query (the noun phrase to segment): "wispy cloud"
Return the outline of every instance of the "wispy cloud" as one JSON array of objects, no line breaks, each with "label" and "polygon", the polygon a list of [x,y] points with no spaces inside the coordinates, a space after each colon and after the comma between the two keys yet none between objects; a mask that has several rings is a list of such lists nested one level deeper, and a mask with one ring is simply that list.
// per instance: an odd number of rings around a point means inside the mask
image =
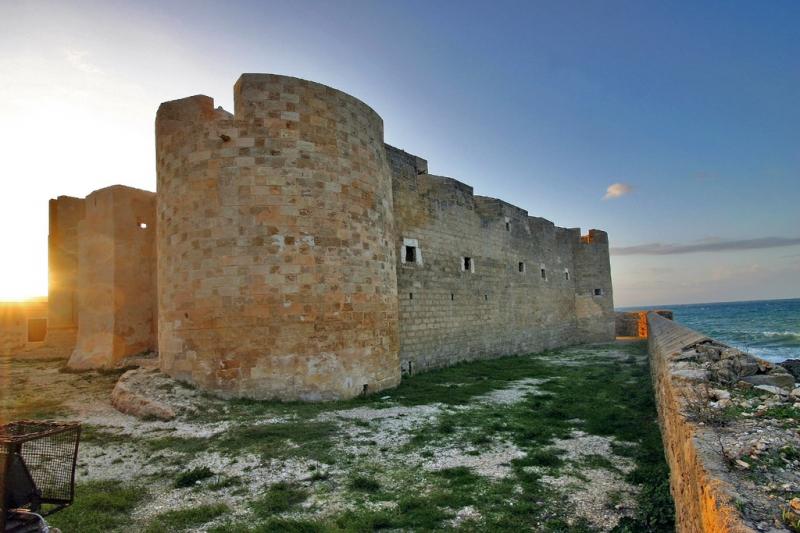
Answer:
[{"label": "wispy cloud", "polygon": [[668,255],[704,252],[715,252],[784,247],[800,245],[800,237],[789,238],[785,237],[763,237],[754,239],[736,240],[713,240],[691,244],[672,244],[650,243],[625,247],[615,247],[610,250],[613,255]]},{"label": "wispy cloud", "polygon": [[619,182],[611,184],[607,189],[606,193],[603,197],[603,200],[615,199],[621,197],[630,193],[633,191],[633,187],[631,185],[624,183]]},{"label": "wispy cloud", "polygon": [[88,52],[83,50],[67,49],[64,53],[65,58],[69,64],[81,71],[90,74],[95,74],[103,72],[99,67],[86,60]]}]

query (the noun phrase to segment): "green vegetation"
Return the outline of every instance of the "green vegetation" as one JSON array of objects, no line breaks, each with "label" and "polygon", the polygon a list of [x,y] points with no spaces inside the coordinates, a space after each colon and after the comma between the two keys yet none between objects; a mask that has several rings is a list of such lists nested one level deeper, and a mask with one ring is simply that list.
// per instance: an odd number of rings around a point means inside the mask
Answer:
[{"label": "green vegetation", "polygon": [[228,512],[229,510],[228,506],[223,504],[211,504],[168,511],[155,516],[150,522],[144,532],[147,533],[154,533],[177,532],[200,526],[209,522]]},{"label": "green vegetation", "polygon": [[130,526],[131,522],[130,514],[136,506],[142,503],[147,493],[144,489],[136,485],[125,485],[116,481],[94,481],[81,484],[76,488],[75,504],[47,518],[51,526],[60,528],[64,533],[105,533]]},{"label": "green vegetation", "polygon": [[[336,433],[336,425],[330,422],[309,422],[300,421],[283,423],[252,425],[243,425],[226,432],[224,436],[216,440],[214,444],[217,448],[227,453],[253,452],[259,454],[265,459],[297,457],[311,458],[327,464],[333,464],[335,460],[331,453],[332,444],[331,437]],[[291,442],[296,446],[288,447],[286,442]]]},{"label": "green vegetation", "polygon": [[379,491],[381,487],[380,483],[376,480],[370,477],[358,475],[351,479],[348,486],[352,490],[374,493]]},{"label": "green vegetation", "polygon": [[272,485],[263,495],[251,503],[251,508],[256,515],[261,518],[270,518],[273,514],[282,513],[291,510],[307,499],[308,495],[304,489],[294,484],[284,482],[280,482]]},{"label": "green vegetation", "polygon": [[0,412],[5,420],[43,419],[52,418],[56,418],[64,415],[63,398],[56,396],[40,396],[37,390],[26,394],[4,395],[0,396]]},{"label": "green vegetation", "polygon": [[[589,471],[602,471],[633,486],[637,493],[635,515],[622,520],[614,533],[673,531],[673,506],[643,343],[566,349],[532,356],[510,357],[466,363],[406,378],[398,388],[370,397],[334,403],[285,403],[238,400],[226,402],[209,397],[197,417],[207,423],[230,422],[225,431],[209,437],[119,436],[106,428],[87,426],[84,441],[96,444],[129,445],[167,466],[168,478],[156,476],[142,479],[177,487],[190,487],[229,501],[236,514],[222,504],[177,509],[156,516],[145,524],[132,524],[128,517],[145,493],[141,489],[112,484],[94,494],[91,484],[82,485],[75,507],[53,516],[53,522],[67,533],[92,530],[95,513],[110,520],[101,530],[176,531],[216,523],[209,531],[349,533],[385,529],[412,531],[446,530],[456,523],[462,531],[536,530],[546,532],[587,532],[595,530],[544,477],[571,476],[579,487]],[[342,409],[434,405],[442,406],[423,423],[408,424],[401,446],[387,443],[380,421],[318,416]],[[465,466],[432,470],[418,467],[419,460],[438,461],[444,451],[470,458],[501,447],[522,451],[502,465],[503,475],[491,477]],[[250,469],[294,460],[306,462],[298,481],[275,483],[255,493]],[[204,467],[180,473],[180,467],[200,453],[219,452],[235,464],[245,455],[253,455],[263,463],[218,475]],[[563,449],[578,432],[607,438],[611,453],[586,451],[577,459]],[[481,396],[513,385],[528,377],[538,380],[531,390],[510,402],[477,401]],[[97,513],[92,499],[116,494],[120,511]],[[613,509],[629,492],[611,491],[605,504]],[[324,512],[328,501],[347,503],[331,515]],[[784,457],[795,456],[797,450],[785,450]]]},{"label": "green vegetation", "polygon": [[207,467],[199,467],[180,473],[176,478],[174,485],[177,488],[192,487],[198,483],[196,482],[213,477],[214,473]]}]

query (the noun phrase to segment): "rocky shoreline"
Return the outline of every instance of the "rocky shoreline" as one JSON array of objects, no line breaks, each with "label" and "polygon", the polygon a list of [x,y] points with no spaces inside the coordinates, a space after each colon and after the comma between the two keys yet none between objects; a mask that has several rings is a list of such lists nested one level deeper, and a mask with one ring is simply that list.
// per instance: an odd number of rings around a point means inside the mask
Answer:
[{"label": "rocky shoreline", "polygon": [[684,531],[696,524],[719,524],[728,531],[800,532],[800,390],[794,373],[800,368],[800,360],[775,364],[703,336],[698,333],[650,314],[648,318],[657,339],[651,339],[651,359],[660,384],[657,390],[662,431],[672,472],[672,487],[678,506],[685,502],[683,519]]}]

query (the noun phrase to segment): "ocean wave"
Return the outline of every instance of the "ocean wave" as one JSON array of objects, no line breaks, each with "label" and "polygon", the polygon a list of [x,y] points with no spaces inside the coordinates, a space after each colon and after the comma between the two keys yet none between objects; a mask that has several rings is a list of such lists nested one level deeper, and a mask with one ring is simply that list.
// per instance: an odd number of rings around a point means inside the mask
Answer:
[{"label": "ocean wave", "polygon": [[800,339],[800,332],[785,331],[779,332],[781,331],[762,331],[761,334],[768,337],[787,337]]}]

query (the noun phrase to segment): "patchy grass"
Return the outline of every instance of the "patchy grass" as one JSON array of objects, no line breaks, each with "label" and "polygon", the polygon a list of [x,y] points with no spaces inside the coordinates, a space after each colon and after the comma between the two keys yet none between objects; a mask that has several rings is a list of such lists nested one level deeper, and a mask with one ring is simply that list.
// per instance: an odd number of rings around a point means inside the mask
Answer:
[{"label": "patchy grass", "polygon": [[174,486],[177,488],[182,488],[195,486],[200,481],[213,477],[214,473],[207,467],[200,467],[198,468],[194,468],[190,470],[179,473],[175,481]]},{"label": "patchy grass", "polygon": [[377,493],[381,488],[381,484],[373,478],[360,475],[358,475],[349,480],[348,487],[352,490],[371,493]]},{"label": "patchy grass", "polygon": [[142,487],[135,485],[125,485],[116,481],[95,481],[81,484],[76,487],[76,497],[73,505],[49,517],[48,521],[51,526],[60,528],[65,533],[79,532],[84,533],[105,533],[130,526],[132,522],[130,514],[139,504],[144,502],[147,493]]},{"label": "patchy grass", "polygon": [[232,429],[219,438],[214,439],[214,446],[230,455],[248,451],[256,453],[265,459],[300,457],[311,458],[327,464],[333,464],[335,459],[331,452],[332,446],[331,437],[336,433],[336,425],[330,422],[289,422],[284,423],[253,425],[243,425]]},{"label": "patchy grass", "polygon": [[149,523],[144,533],[153,533],[177,532],[201,526],[217,518],[226,513],[230,510],[228,506],[224,504],[209,504],[169,511],[156,515]]},{"label": "patchy grass", "polygon": [[[463,387],[451,388],[443,395],[435,394],[439,400],[457,403],[487,392],[488,384],[529,377],[551,378],[537,386],[543,394],[525,396],[519,403],[507,405],[486,404],[472,409],[446,412],[434,423],[417,430],[406,449],[428,448],[438,442],[447,442],[452,434],[467,434],[472,441],[510,442],[527,452],[526,457],[512,462],[518,478],[525,478],[524,467],[531,466],[558,469],[564,466],[558,450],[548,447],[556,439],[568,439],[575,429],[594,435],[613,437],[619,444],[612,450],[634,460],[635,468],[625,479],[640,488],[637,516],[626,521],[633,531],[670,531],[673,527],[673,509],[668,484],[668,468],[664,459],[648,368],[643,357],[605,360],[599,358],[590,365],[557,365],[558,355],[551,353],[542,358],[518,358],[511,364],[505,359],[482,361],[426,374],[424,380],[432,382],[466,383]],[[398,390],[399,401],[421,402],[423,388],[417,384]],[[576,466],[578,475],[581,468],[614,468],[609,458],[595,456]],[[532,478],[527,486],[523,485],[523,497],[540,495],[543,489]],[[632,356],[643,355],[643,345],[635,344],[616,348],[625,350]],[[515,504],[514,515],[520,510]]]},{"label": "patchy grass", "polygon": [[308,495],[307,491],[298,485],[284,482],[280,482],[270,486],[264,494],[249,504],[255,515],[263,519],[272,517],[272,515],[289,511],[295,508],[300,504],[307,499]]},{"label": "patchy grass", "polygon": [[41,396],[38,390],[35,395],[31,394],[25,394],[9,396],[4,395],[0,396],[0,421],[7,420],[42,419],[50,419],[64,416],[66,412],[63,402],[63,398],[56,395]]},{"label": "patchy grass", "polygon": [[[406,378],[399,387],[376,396],[332,403],[285,403],[244,400],[224,401],[208,396],[201,410],[185,423],[227,423],[223,432],[207,437],[176,437],[166,431],[138,432],[134,438],[100,426],[86,426],[83,439],[127,458],[136,451],[147,457],[146,465],[165,466],[155,474],[138,475],[135,485],[110,484],[108,493],[120,498],[118,510],[104,514],[111,522],[93,530],[92,492],[83,484],[74,508],[52,516],[65,532],[110,530],[179,531],[216,525],[208,531],[360,532],[386,529],[412,531],[448,530],[457,518],[463,531],[510,531],[577,532],[597,530],[577,513],[565,496],[542,478],[563,475],[589,480],[580,473],[592,470],[606,470],[638,490],[634,515],[621,521],[615,532],[665,532],[674,529],[668,480],[643,344],[573,348],[536,355],[471,362]],[[144,506],[142,487],[148,482],[176,492],[173,483],[230,503],[230,511],[223,505],[187,507],[131,523],[131,512]],[[362,407],[378,409],[408,407],[393,420],[403,428],[403,445],[391,441],[385,420],[328,416],[332,411]],[[578,460],[559,447],[577,431],[611,439],[611,454],[582,455]],[[484,467],[450,466],[498,449],[515,450],[499,476],[480,475]],[[536,384],[511,402],[491,402],[484,395],[513,386],[525,378],[537,378]],[[203,467],[179,474],[189,460],[196,461],[208,452],[218,453],[229,467],[214,466],[223,476]],[[440,470],[429,466],[443,458],[458,458]],[[609,509],[622,499],[622,492],[607,494]],[[75,509],[86,513],[88,528],[75,515]],[[619,468],[620,460],[634,467]]]}]

